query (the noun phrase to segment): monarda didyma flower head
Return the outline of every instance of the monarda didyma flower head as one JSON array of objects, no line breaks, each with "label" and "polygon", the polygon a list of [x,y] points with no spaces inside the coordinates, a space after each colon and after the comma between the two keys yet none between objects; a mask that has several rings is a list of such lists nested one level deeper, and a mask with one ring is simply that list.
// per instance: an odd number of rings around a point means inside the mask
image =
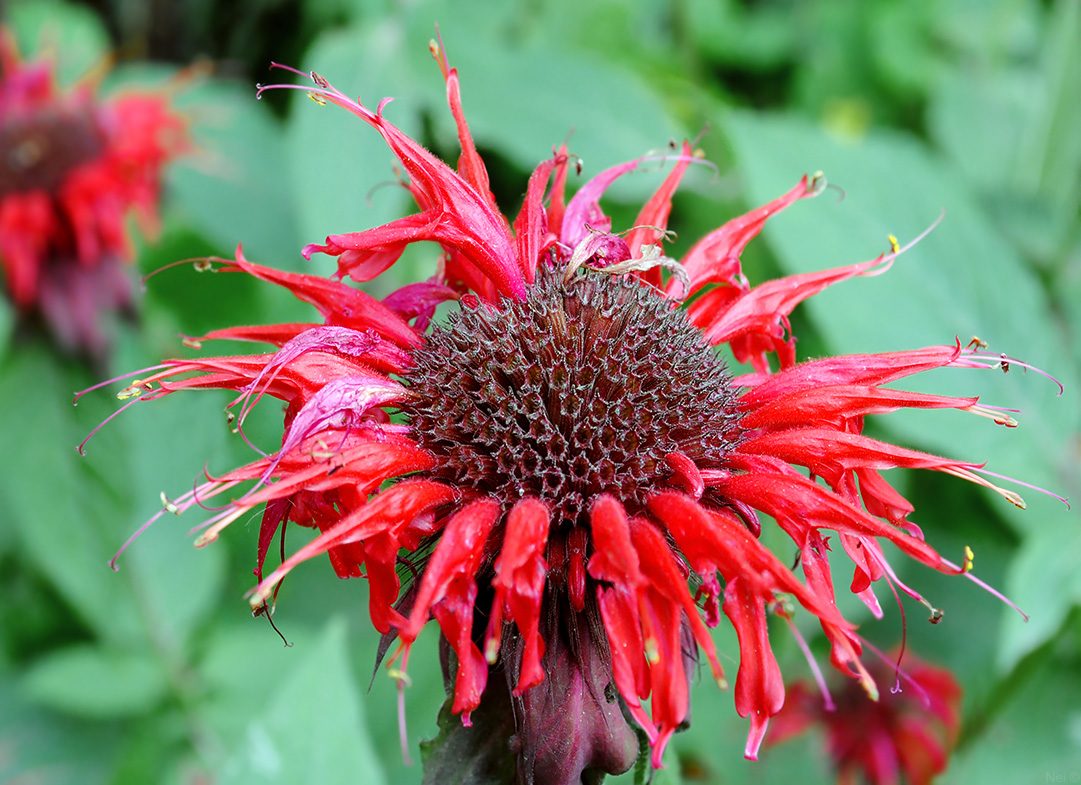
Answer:
[{"label": "monarda didyma flower head", "polygon": [[130,307],[130,285],[120,265],[131,258],[131,242],[126,223],[133,209],[146,231],[155,231],[163,166],[187,146],[186,123],[170,110],[167,95],[130,92],[105,102],[95,98],[90,80],[65,93],[57,88],[51,62],[22,62],[7,31],[0,27],[0,260],[8,295],[22,314],[40,314],[61,346],[100,360],[109,344],[100,322],[103,313]]},{"label": "monarda didyma flower head", "polygon": [[[740,253],[769,217],[823,188],[822,178],[804,178],[780,198],[707,234],[677,264],[661,250],[672,196],[695,153],[687,143],[670,157],[674,168],[627,232],[615,232],[598,203],[611,183],[648,160],[631,161],[600,173],[565,200],[568,157],[562,150],[534,170],[513,224],[498,211],[463,115],[457,76],[434,43],[462,148],[457,172],[398,130],[385,116],[340,93],[315,73],[311,97],[346,109],[380,133],[401,164],[420,212],[379,227],[332,237],[303,251],[337,256],[335,278],[280,272],[237,258],[210,262],[285,287],[317,309],[322,322],[222,329],[201,338],[258,341],[277,347],[263,354],[171,361],[133,382],[120,396],[150,400],[184,389],[221,388],[235,391],[236,428],[265,394],[286,403],[281,449],[198,487],[166,508],[178,513],[247,482],[255,484],[206,524],[196,544],[210,543],[228,524],[264,504],[252,605],[260,610],[299,563],[326,553],[338,575],[368,577],[371,616],[399,677],[406,672],[410,647],[433,616],[440,628],[450,713],[461,715],[457,730],[433,745],[426,763],[433,783],[463,764],[455,755],[483,754],[492,782],[591,783],[632,766],[643,738],[657,767],[669,738],[688,718],[688,683],[701,651],[720,686],[727,684],[709,629],[727,616],[740,641],[734,705],[751,722],[745,757],[755,760],[769,722],[784,703],[784,687],[766,627],[770,615],[813,614],[831,644],[833,665],[875,697],[876,685],[860,660],[863,642],[835,605],[825,529],[855,563],[854,591],[878,615],[873,583],[883,578],[925,602],[895,577],[881,543],[945,574],[970,574],[970,554],[959,565],[938,554],[908,517],[913,508],[879,473],[897,467],[932,469],[985,485],[1020,506],[1020,496],[993,485],[980,465],[918,452],[861,435],[865,416],[906,408],[955,408],[1015,426],[1008,413],[961,398],[898,391],[885,385],[934,368],[1002,368],[1002,359],[956,343],[904,352],[825,358],[797,364],[787,316],[799,302],[833,284],[886,271],[899,250],[862,263],[750,286],[740,269]],[[435,241],[444,251],[434,275],[377,300],[342,280],[373,280],[418,241]],[[316,536],[264,576],[267,548],[289,522],[319,530]],[[802,578],[759,542],[762,515],[777,523],[799,548]],[[735,376],[715,353],[722,344],[752,369]],[[446,324],[432,323],[437,304],[458,301]]]}]

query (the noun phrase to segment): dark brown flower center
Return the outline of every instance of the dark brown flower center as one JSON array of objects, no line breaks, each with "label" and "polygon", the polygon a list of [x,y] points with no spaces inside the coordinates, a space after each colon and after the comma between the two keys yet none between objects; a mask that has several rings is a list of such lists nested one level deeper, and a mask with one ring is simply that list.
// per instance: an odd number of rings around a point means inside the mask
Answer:
[{"label": "dark brown flower center", "polygon": [[49,109],[28,114],[17,114],[0,120],[0,196],[12,193],[39,190],[53,192],[73,168],[100,155],[105,144],[93,114],[88,109]]},{"label": "dark brown flower center", "polygon": [[671,473],[664,456],[681,452],[702,468],[721,468],[739,432],[735,400],[726,366],[672,302],[633,278],[589,272],[564,285],[561,272],[542,271],[524,300],[505,300],[498,310],[483,305],[454,314],[446,327],[437,327],[415,355],[416,366],[406,378],[416,399],[406,408],[416,440],[440,459],[431,475],[450,484],[475,489],[510,506],[527,495],[549,502],[554,524],[584,524],[591,499],[602,492],[616,496],[633,515],[657,487],[670,484]]}]

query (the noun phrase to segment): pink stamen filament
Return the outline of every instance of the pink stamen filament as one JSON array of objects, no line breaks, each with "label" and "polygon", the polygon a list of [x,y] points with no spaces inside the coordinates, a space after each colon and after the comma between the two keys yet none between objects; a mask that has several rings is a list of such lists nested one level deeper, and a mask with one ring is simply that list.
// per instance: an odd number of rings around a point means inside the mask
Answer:
[{"label": "pink stamen filament", "polygon": [[74,394],[73,405],[77,406],[80,398],[86,394],[106,386],[127,378],[136,377],[149,372],[164,370],[170,367],[166,364],[160,364],[162,365],[152,366],[103,381]]},{"label": "pink stamen filament", "polygon": [[1020,410],[1014,409],[1008,409],[985,405],[974,405],[962,410],[974,414],[991,419],[997,424],[1012,428],[1018,427],[1019,423],[1016,419],[1005,412],[1020,413]]},{"label": "pink stamen filament", "polygon": [[969,356],[974,360],[982,361],[979,367],[991,369],[998,369],[1015,365],[1026,370],[1031,370],[1049,380],[1059,388],[1058,396],[1064,394],[1064,386],[1057,378],[1035,366],[1012,357],[1005,355],[990,355],[974,352]]},{"label": "pink stamen filament", "polygon": [[1029,621],[1029,616],[1023,611],[1011,600],[1003,594],[991,586],[975,576],[971,571],[965,571],[959,566],[953,563],[947,559],[943,558],[942,563],[975,583],[1021,615],[1026,623]]},{"label": "pink stamen filament", "polygon": [[836,707],[823,674],[806,641],[789,615],[781,612],[781,617],[786,621],[811,670],[814,679],[822,695],[825,711],[834,711]]},{"label": "pink stamen filament", "polygon": [[109,415],[91,431],[83,441],[77,446],[77,452],[81,455],[85,455],[85,446],[102,428],[131,406],[139,402],[142,398],[134,398]]},{"label": "pink stamen filament", "polygon": [[930,696],[927,692],[900,664],[901,658],[895,661],[890,658],[882,651],[868,641],[864,641],[864,645],[869,649],[884,663],[894,668],[896,676],[908,683],[919,695],[926,708],[930,708],[931,704]]}]

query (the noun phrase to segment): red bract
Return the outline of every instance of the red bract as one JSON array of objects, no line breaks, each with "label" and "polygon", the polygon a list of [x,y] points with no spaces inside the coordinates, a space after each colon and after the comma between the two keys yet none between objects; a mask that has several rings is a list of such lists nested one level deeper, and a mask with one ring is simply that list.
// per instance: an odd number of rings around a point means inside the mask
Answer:
[{"label": "red bract", "polygon": [[[367,279],[386,269],[411,242],[434,241],[444,249],[434,275],[377,301],[339,280],[276,272],[238,258],[218,264],[285,287],[316,308],[326,323],[228,328],[188,343],[221,338],[264,341],[273,347],[265,354],[170,361],[120,394],[150,399],[193,387],[235,390],[238,430],[250,408],[267,395],[287,404],[280,450],[200,486],[167,507],[177,513],[251,480],[256,485],[208,522],[198,544],[212,540],[231,522],[264,503],[253,607],[275,596],[282,579],[301,562],[326,552],[339,576],[367,575],[372,617],[400,675],[419,632],[433,617],[442,631],[451,710],[476,727],[455,730],[454,749],[492,757],[522,782],[570,783],[628,769],[634,761],[632,721],[640,726],[660,767],[666,742],[689,718],[689,681],[700,649],[720,686],[727,684],[708,629],[727,617],[740,639],[735,708],[751,722],[745,757],[755,759],[769,722],[785,702],[784,684],[771,648],[768,618],[804,611],[817,619],[832,648],[831,662],[876,697],[875,681],[860,660],[864,644],[836,607],[826,531],[834,531],[857,570],[852,588],[876,613],[875,581],[897,581],[879,543],[891,542],[903,553],[944,574],[968,573],[971,557],[956,565],[939,555],[908,516],[914,510],[879,473],[895,467],[927,468],[979,482],[1020,503],[980,475],[983,466],[897,447],[862,435],[864,417],[906,408],[956,408],[1016,426],[1008,415],[968,399],[895,391],[882,385],[937,367],[998,368],[998,360],[957,344],[907,352],[828,358],[797,364],[787,316],[799,301],[848,278],[884,272],[898,252],[821,273],[793,276],[751,287],[738,256],[770,216],[823,189],[822,178],[804,178],[779,200],[727,223],[692,248],[681,266],[661,249],[673,192],[696,153],[686,144],[668,157],[676,164],[627,236],[615,233],[599,203],[607,187],[646,159],[615,166],[586,183],[568,203],[563,196],[568,157],[562,149],[535,169],[514,222],[499,213],[464,118],[456,74],[435,47],[463,150],[457,172],[400,132],[384,115],[348,98],[313,73],[312,97],[346,108],[382,134],[407,174],[421,212],[383,227],[334,236],[304,250],[338,256],[338,276]],[[317,536],[264,577],[261,567],[271,541],[290,522],[320,530]],[[801,553],[802,578],[760,543],[763,515],[777,522]],[[714,348],[725,343],[755,371],[734,379]],[[459,300],[447,324],[429,324],[437,303]],[[437,739],[428,758],[432,765],[447,746]],[[687,309],[679,308],[684,291],[699,295]],[[404,592],[399,576],[415,576]]]},{"label": "red bract", "polygon": [[7,31],[0,29],[0,259],[9,295],[21,313],[39,312],[63,347],[100,358],[108,344],[100,322],[102,313],[130,307],[130,286],[120,264],[131,259],[132,250],[127,221],[133,211],[146,233],[156,232],[162,167],[187,147],[186,123],[170,109],[166,94],[130,93],[99,101],[89,81],[64,92],[57,87],[50,62],[22,62]]},{"label": "red bract", "polygon": [[790,687],[786,705],[777,717],[769,741],[776,745],[812,727],[821,727],[825,733],[827,750],[837,773],[838,783],[855,785],[860,774],[870,785],[896,785],[903,780],[911,785],[929,785],[933,778],[945,770],[960,730],[962,690],[950,671],[908,658],[896,676],[888,666],[879,663],[871,670],[881,679],[895,682],[893,689],[884,692],[878,701],[872,701],[858,688],[848,684],[836,697],[825,700],[813,686],[801,682]]}]

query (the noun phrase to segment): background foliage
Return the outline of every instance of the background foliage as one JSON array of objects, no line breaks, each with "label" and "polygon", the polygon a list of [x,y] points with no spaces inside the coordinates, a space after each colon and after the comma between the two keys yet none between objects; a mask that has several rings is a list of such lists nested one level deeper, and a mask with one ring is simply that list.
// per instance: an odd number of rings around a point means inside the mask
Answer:
[{"label": "background foliage", "polygon": [[[399,190],[372,187],[391,178],[390,156],[376,135],[346,114],[283,91],[256,103],[253,88],[270,58],[316,69],[347,93],[396,97],[389,118],[453,161],[456,143],[437,70],[426,50],[436,21],[462,80],[465,106],[503,206],[515,210],[529,170],[567,136],[589,174],[685,136],[696,137],[719,172],[693,171],[672,215],[681,247],[737,212],[781,194],[804,173],[822,170],[847,196],[803,202],[774,221],[744,257],[751,281],[867,259],[886,249],[888,233],[910,240],[946,209],[944,223],[882,278],[844,282],[796,313],[802,355],[911,348],[975,336],[1052,372],[1067,386],[1064,397],[1038,376],[952,373],[935,380],[942,390],[1024,410],[1021,428],[1010,432],[953,412],[892,415],[873,425],[905,443],[972,460],[991,459],[990,468],[1080,498],[1081,284],[1081,6],[1074,0],[889,0],[470,3],[351,0],[107,1],[79,5],[23,0],[3,10],[26,52],[50,47],[64,80],[72,82],[112,51],[118,61],[104,91],[135,83],[169,85],[189,116],[199,151],[171,171],[162,236],[140,248],[140,273],[183,258],[244,248],[250,259],[285,268],[332,271],[326,261],[303,262],[302,244],[386,221],[407,209]],[[253,525],[200,552],[188,547],[183,533],[199,520],[162,520],[126,554],[117,575],[105,563],[136,525],[157,510],[160,493],[180,494],[205,464],[216,473],[247,459],[213,395],[178,396],[127,412],[92,441],[84,459],[73,448],[117,404],[106,392],[71,406],[71,393],[99,380],[30,330],[15,328],[9,306],[0,308],[0,705],[0,781],[47,783],[419,783],[420,767],[404,767],[398,748],[393,685],[381,670],[372,678],[374,645],[363,581],[338,582],[323,565],[308,565],[287,582],[275,618],[291,647],[246,609],[256,531]],[[912,475],[901,478],[929,540],[947,555],[974,547],[978,574],[1014,598],[1033,618],[1027,625],[974,585],[909,565],[902,576],[946,611],[946,623],[932,627],[910,606],[910,645],[925,658],[953,667],[966,688],[964,737],[944,783],[1067,781],[1081,766],[1081,541],[1076,514],[1033,492],[1024,513],[956,480]],[[309,318],[289,297],[236,276],[201,276],[183,266],[148,281],[138,325],[118,324],[114,373],[146,366],[184,350],[176,337],[224,325]],[[696,688],[692,729],[674,738],[661,782],[827,782],[826,760],[817,736],[767,750],[758,765],[742,761],[745,722],[707,680]],[[410,744],[433,735],[442,687],[430,632],[410,664],[413,685],[407,692]],[[617,225],[660,178],[635,175],[615,191]],[[895,607],[862,631],[884,649],[897,644],[902,626]],[[777,649],[786,675],[806,675],[796,648],[782,633]],[[389,273],[411,280],[432,261],[417,253]],[[269,406],[256,438],[271,446],[281,422]],[[720,650],[736,651],[721,627]]]}]

